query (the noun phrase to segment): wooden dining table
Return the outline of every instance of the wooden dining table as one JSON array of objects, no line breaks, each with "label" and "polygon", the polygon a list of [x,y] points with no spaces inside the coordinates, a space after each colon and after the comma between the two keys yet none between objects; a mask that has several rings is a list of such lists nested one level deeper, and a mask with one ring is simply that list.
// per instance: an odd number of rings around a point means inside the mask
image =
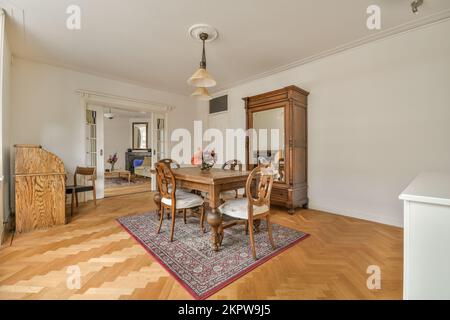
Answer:
[{"label": "wooden dining table", "polygon": [[210,210],[207,216],[207,221],[211,228],[211,238],[212,248],[216,251],[218,251],[223,238],[223,225],[222,216],[218,210],[218,208],[221,204],[220,193],[224,191],[237,190],[235,189],[244,188],[248,177],[250,173],[249,171],[227,170],[212,168],[209,171],[203,172],[197,167],[184,167],[186,168],[172,169],[172,170],[177,182],[177,186],[183,188],[200,191],[208,193]]}]

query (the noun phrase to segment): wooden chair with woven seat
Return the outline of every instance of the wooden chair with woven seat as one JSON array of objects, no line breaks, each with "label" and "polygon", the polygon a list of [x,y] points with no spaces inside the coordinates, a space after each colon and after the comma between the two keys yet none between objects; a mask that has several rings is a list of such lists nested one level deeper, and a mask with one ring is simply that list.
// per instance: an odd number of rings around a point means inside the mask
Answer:
[{"label": "wooden chair with woven seat", "polygon": [[[260,220],[265,219],[267,223],[268,237],[273,249],[275,249],[272,233],[272,228],[270,220],[270,199],[274,178],[274,173],[269,165],[261,164],[252,171],[247,180],[245,188],[246,190],[246,197],[242,198],[229,200],[220,206],[219,210],[222,214],[237,219],[228,222],[223,225],[223,229],[229,228],[238,224],[245,224],[246,233],[250,232],[250,243],[253,257],[256,261],[257,258],[255,246],[254,231],[254,222]],[[256,180],[256,187],[253,189],[255,193],[252,193],[253,180]]]},{"label": "wooden chair with woven seat", "polygon": [[160,224],[157,232],[159,235],[163,221],[165,208],[171,211],[171,228],[170,241],[173,241],[175,224],[176,213],[182,210],[185,225],[187,222],[186,215],[189,208],[194,214],[195,209],[199,209],[200,217],[200,227],[202,234],[204,231],[204,219],[205,217],[204,202],[203,198],[195,194],[181,190],[177,190],[176,180],[171,168],[167,163],[159,162],[156,165],[156,174],[158,189],[161,197],[159,214],[160,216]]},{"label": "wooden chair with woven seat", "polygon": [[[66,186],[66,194],[72,194],[72,207],[71,214],[73,214],[73,200],[75,200],[76,207],[79,207],[78,193],[88,192],[93,191],[93,201],[95,206],[97,205],[96,198],[96,168],[90,167],[77,167],[74,176],[74,184]],[[86,184],[80,185],[78,183],[78,176],[82,176],[89,179],[93,183],[90,185],[84,185]]]}]

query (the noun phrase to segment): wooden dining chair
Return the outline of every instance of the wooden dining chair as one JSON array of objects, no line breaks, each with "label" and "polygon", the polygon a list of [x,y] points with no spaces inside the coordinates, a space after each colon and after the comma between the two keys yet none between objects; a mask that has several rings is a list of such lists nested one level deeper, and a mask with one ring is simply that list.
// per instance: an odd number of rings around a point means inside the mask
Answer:
[{"label": "wooden dining chair", "polygon": [[[176,161],[172,159],[168,158],[164,159],[161,160],[157,162],[159,163],[162,163],[167,165],[172,169],[177,169],[181,168],[180,164]],[[178,189],[187,192],[191,192],[191,190],[186,189],[182,188],[184,189]],[[170,212],[167,213],[167,218],[170,218]],[[197,193],[196,193],[196,194],[200,195]]]},{"label": "wooden dining chair", "polygon": [[[78,193],[88,192],[93,191],[93,201],[95,206],[97,205],[96,198],[96,169],[92,167],[77,167],[74,176],[74,185],[66,185],[66,194],[72,194],[71,215],[73,215],[73,202],[75,201],[76,208],[79,206]],[[78,176],[82,176],[91,181],[92,181],[92,184],[88,185],[85,184],[81,185],[78,184]]]},{"label": "wooden dining chair", "polygon": [[168,159],[163,159],[157,162],[163,163],[167,165],[171,168],[174,169],[178,169],[180,168],[180,164],[176,161],[172,159],[170,159],[166,158]]},{"label": "wooden dining chair", "polygon": [[[236,159],[232,160],[230,160],[226,162],[222,165],[222,169],[225,170],[235,170],[242,171],[243,167],[243,166],[242,162]],[[231,197],[233,196],[236,198],[238,198],[239,194],[239,189],[234,189],[236,190],[225,191],[221,193],[221,199],[223,199],[223,196],[227,196]]]},{"label": "wooden dining chair", "polygon": [[170,210],[171,216],[171,229],[170,240],[172,243],[174,236],[175,220],[177,212],[182,211],[185,225],[187,222],[186,215],[189,208],[192,213],[196,213],[198,208],[200,215],[200,227],[202,234],[204,231],[204,219],[205,217],[204,202],[203,198],[195,194],[181,190],[177,190],[176,180],[171,168],[167,163],[159,162],[156,165],[156,174],[158,189],[161,198],[160,203],[159,216],[160,214],[160,224],[157,233],[159,234],[161,229],[164,217],[165,209]]},{"label": "wooden dining chair", "polygon": [[[256,261],[257,257],[255,248],[254,229],[255,221],[266,220],[267,224],[268,237],[273,249],[276,249],[273,239],[271,222],[270,221],[270,198],[274,179],[273,175],[274,175],[273,171],[269,165],[263,165],[261,164],[253,170],[249,176],[246,183],[246,198],[232,199],[227,201],[219,207],[219,210],[222,214],[236,219],[228,222],[224,224],[223,229],[229,228],[238,224],[245,224],[246,233],[249,232],[250,236],[250,243],[253,257]],[[253,181],[256,180],[256,187],[252,189]]]}]

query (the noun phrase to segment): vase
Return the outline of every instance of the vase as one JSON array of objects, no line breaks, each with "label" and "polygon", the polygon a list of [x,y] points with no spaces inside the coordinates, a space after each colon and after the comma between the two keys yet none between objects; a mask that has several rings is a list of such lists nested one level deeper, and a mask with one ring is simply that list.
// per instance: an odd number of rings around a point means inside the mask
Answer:
[{"label": "vase", "polygon": [[111,164],[111,172],[115,171],[114,170],[114,164]]},{"label": "vase", "polygon": [[211,168],[210,167],[208,168],[200,168],[201,173],[209,173]]}]

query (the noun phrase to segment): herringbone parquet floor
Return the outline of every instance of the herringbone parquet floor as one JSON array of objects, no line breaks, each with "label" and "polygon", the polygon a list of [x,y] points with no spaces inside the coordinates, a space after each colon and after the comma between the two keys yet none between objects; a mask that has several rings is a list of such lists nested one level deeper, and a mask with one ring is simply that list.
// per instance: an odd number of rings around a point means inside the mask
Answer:
[{"label": "herringbone parquet floor", "polygon": [[[0,299],[192,299],[185,289],[173,278],[133,239],[115,221],[116,217],[147,212],[155,207],[150,193],[137,194],[106,199],[98,202],[97,209],[88,203],[78,210],[70,224],[43,231],[15,236],[12,246],[5,244],[0,251]],[[311,237],[294,246],[218,292],[210,299],[402,299],[402,229],[311,210],[299,210],[292,216],[281,210],[273,210],[273,222],[309,233]],[[366,271],[369,265],[378,265],[381,269],[381,290],[368,290],[366,283],[369,276]],[[68,270],[69,266],[78,266],[81,273],[81,288],[69,290],[67,286]]]}]

